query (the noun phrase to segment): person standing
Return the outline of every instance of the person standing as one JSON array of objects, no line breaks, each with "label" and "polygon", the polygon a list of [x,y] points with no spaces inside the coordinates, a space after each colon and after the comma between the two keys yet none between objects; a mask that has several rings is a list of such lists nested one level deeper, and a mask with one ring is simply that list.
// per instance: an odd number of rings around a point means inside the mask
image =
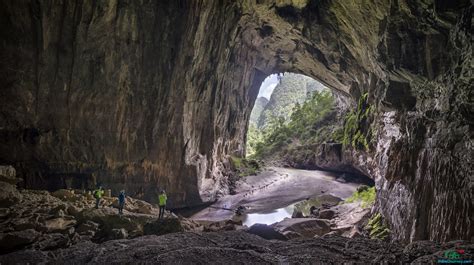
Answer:
[{"label": "person standing", "polygon": [[95,199],[96,199],[96,201],[95,208],[98,209],[100,204],[101,199],[104,193],[104,191],[102,187],[103,186],[99,186],[99,188],[95,190],[93,194]]},{"label": "person standing", "polygon": [[167,196],[165,190],[162,190],[160,195],[159,196],[159,219],[163,219],[164,214],[166,206],[167,200]]},{"label": "person standing", "polygon": [[121,215],[123,214],[123,210],[125,202],[125,197],[126,199],[125,192],[124,190],[121,190],[118,197],[118,201],[119,205],[118,210],[119,208],[119,214]]}]

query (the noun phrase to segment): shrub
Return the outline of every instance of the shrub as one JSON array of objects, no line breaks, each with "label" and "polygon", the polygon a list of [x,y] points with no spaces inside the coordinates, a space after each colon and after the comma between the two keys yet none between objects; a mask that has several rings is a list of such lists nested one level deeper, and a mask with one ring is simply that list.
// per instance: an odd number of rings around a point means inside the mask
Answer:
[{"label": "shrub", "polygon": [[368,151],[370,147],[369,144],[372,137],[372,132],[370,126],[366,126],[369,121],[370,117],[374,111],[374,107],[368,104],[368,95],[366,92],[358,101],[357,109],[347,114],[344,125],[344,133],[342,143],[343,141],[344,146],[351,146],[356,149]]},{"label": "shrub", "polygon": [[375,239],[380,239],[384,240],[385,239],[389,236],[391,231],[390,230],[384,223],[382,216],[379,212],[369,219],[368,223],[365,228],[369,233],[370,238]]},{"label": "shrub", "polygon": [[369,187],[371,188],[364,189],[360,189],[356,191],[352,194],[352,196],[345,200],[346,203],[350,203],[358,201],[362,202],[361,207],[363,208],[367,208],[372,206],[375,201],[376,195],[375,187]]}]

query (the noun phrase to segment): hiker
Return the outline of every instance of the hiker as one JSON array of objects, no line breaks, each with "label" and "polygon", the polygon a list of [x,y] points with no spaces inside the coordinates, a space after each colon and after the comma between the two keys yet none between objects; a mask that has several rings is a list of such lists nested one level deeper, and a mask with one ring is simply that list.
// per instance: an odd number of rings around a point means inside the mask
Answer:
[{"label": "hiker", "polygon": [[159,196],[159,219],[162,219],[164,215],[166,205],[167,201],[167,196],[165,190],[162,190],[160,195]]},{"label": "hiker", "polygon": [[125,191],[123,190],[121,190],[119,194],[118,199],[119,206],[118,207],[120,216],[121,215],[123,214],[123,210],[125,202]]},{"label": "hiker", "polygon": [[93,192],[94,197],[96,200],[95,208],[98,209],[99,207],[100,201],[104,193],[104,191],[102,187],[103,186],[98,186],[100,187]]}]

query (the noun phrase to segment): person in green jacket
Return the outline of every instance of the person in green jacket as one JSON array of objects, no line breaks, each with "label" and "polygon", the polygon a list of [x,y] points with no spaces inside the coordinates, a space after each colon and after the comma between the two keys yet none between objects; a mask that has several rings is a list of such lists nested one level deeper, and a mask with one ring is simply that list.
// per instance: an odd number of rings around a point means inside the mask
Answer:
[{"label": "person in green jacket", "polygon": [[103,186],[98,186],[100,187],[93,192],[94,197],[96,200],[95,208],[98,209],[99,207],[100,202],[102,197],[104,193],[104,191],[102,187]]},{"label": "person in green jacket", "polygon": [[165,210],[167,201],[167,196],[165,190],[162,190],[160,195],[159,196],[159,219],[162,219],[164,215]]}]

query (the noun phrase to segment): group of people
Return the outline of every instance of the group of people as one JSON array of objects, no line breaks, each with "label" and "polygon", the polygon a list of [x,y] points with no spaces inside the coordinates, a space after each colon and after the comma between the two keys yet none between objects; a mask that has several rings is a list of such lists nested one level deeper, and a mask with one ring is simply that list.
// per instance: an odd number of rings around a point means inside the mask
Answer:
[{"label": "group of people", "polygon": [[[162,190],[158,197],[159,213],[159,219],[161,219],[164,217],[164,213],[166,208],[167,200],[167,196],[165,190]],[[118,212],[121,216],[123,213],[123,209],[125,205],[126,199],[125,190],[121,190],[118,196]],[[95,191],[94,189],[93,195],[96,200],[95,207],[97,209],[99,208],[101,200],[105,192],[101,185]]]}]

